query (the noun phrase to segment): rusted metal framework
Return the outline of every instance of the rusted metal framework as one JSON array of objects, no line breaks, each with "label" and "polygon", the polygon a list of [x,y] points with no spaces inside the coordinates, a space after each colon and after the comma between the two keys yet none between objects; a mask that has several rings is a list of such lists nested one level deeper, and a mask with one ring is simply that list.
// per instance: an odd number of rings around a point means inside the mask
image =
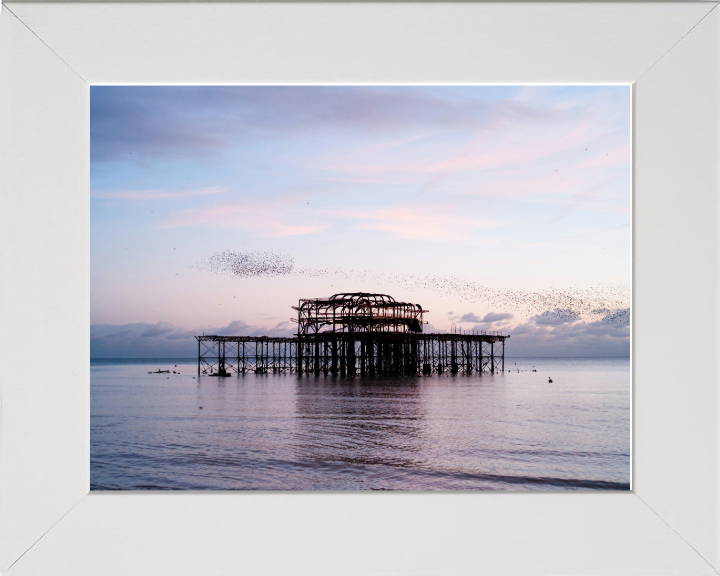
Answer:
[{"label": "rusted metal framework", "polygon": [[233,373],[253,372],[257,373],[282,372],[371,376],[378,375],[461,373],[465,374],[504,371],[504,353],[506,336],[498,334],[428,334],[409,332],[338,332],[326,331],[289,338],[216,336],[196,336],[198,343],[198,375],[227,376]]},{"label": "rusted metal framework", "polygon": [[298,313],[297,319],[290,319],[298,323],[298,336],[327,332],[342,333],[372,332],[421,333],[423,324],[423,313],[427,312],[418,304],[398,302],[389,295],[368,293],[341,293],[326,298],[304,299],[299,300],[298,306],[292,306]]},{"label": "rusted metal framework", "polygon": [[298,339],[296,337],[284,338],[275,337],[207,336],[196,336],[198,343],[198,375],[204,374],[219,376],[225,376],[234,373],[241,373],[250,372],[259,373],[295,371],[297,364]]},{"label": "rusted metal framework", "polygon": [[343,375],[378,375],[452,373],[492,372],[504,371],[504,345],[508,336],[487,332],[467,334],[422,334],[423,313],[427,312],[418,304],[398,302],[389,295],[366,293],[342,293],[326,298],[302,299],[294,309],[298,311],[298,335],[292,338],[235,336],[196,336],[198,343],[198,375],[228,376],[234,373],[286,372]]}]

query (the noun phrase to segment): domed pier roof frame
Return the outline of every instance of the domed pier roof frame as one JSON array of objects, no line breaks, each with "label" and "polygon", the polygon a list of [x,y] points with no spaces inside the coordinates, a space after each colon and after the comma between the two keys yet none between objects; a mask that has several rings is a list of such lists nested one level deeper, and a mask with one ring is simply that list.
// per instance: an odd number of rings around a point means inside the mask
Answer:
[{"label": "domed pier roof frame", "polygon": [[298,335],[312,334],[322,332],[383,332],[422,333],[423,315],[428,310],[423,310],[421,305],[397,301],[390,295],[358,292],[356,293],[340,293],[326,298],[300,299],[298,305],[292,308],[298,311],[298,319],[291,319],[298,324]]}]

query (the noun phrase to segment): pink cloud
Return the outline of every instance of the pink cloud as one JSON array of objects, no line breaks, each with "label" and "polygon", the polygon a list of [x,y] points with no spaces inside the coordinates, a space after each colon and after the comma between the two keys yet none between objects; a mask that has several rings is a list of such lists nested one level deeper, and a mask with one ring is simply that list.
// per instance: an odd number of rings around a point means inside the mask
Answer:
[{"label": "pink cloud", "polygon": [[170,228],[186,226],[209,225],[214,227],[248,229],[257,231],[266,235],[275,237],[299,235],[318,232],[325,228],[325,225],[309,223],[300,224],[288,223],[292,216],[287,210],[281,210],[280,205],[289,203],[286,201],[269,205],[237,204],[228,204],[183,210],[170,215],[160,223],[163,228]]},{"label": "pink cloud", "polygon": [[576,148],[600,135],[587,121],[577,124],[571,132],[553,137],[541,131],[518,128],[514,130],[502,123],[485,130],[458,151],[441,160],[429,160],[437,157],[439,151],[426,149],[413,154],[414,158],[422,155],[422,159],[409,162],[388,163],[383,161],[369,164],[338,164],[337,159],[324,162],[322,168],[326,170],[353,172],[368,174],[391,172],[433,173],[444,172],[459,172],[476,169],[492,169],[509,168],[526,165],[531,162]]},{"label": "pink cloud", "polygon": [[[572,199],[564,202],[576,205],[586,204],[593,199],[610,199],[606,189],[608,185],[621,181],[626,175],[615,175],[608,177],[606,169],[625,165],[630,168],[630,147],[623,147],[606,153],[594,156],[570,166],[532,177],[522,178],[504,178],[496,182],[486,183],[472,190],[471,195],[500,196],[552,195],[551,203],[557,202],[557,195],[572,195]],[[593,208],[600,211],[627,212],[628,208],[624,207],[620,209],[610,208]],[[627,198],[622,198],[623,203],[627,205]]]},{"label": "pink cloud", "polygon": [[[435,239],[451,241],[461,241],[467,239],[470,233],[475,231],[479,228],[498,226],[504,223],[477,220],[467,216],[462,215],[461,210],[451,204],[441,205],[399,206],[363,211],[337,212],[333,215],[352,218],[356,220],[355,225],[358,229],[374,230],[393,233],[404,239]],[[495,243],[496,239],[483,239],[482,243],[490,244]]]}]

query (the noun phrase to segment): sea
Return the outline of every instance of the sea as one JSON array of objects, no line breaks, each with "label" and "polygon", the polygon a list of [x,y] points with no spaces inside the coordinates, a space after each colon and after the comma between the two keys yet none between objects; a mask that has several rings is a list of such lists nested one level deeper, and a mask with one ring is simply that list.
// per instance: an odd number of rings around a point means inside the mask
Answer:
[{"label": "sea", "polygon": [[[91,359],[91,490],[192,490],[324,491],[353,490],[446,491],[630,490],[631,468],[631,375],[629,358],[505,358],[505,372],[491,374],[376,377],[246,373],[224,378],[197,375],[197,359]],[[169,374],[149,373],[169,369]]]}]

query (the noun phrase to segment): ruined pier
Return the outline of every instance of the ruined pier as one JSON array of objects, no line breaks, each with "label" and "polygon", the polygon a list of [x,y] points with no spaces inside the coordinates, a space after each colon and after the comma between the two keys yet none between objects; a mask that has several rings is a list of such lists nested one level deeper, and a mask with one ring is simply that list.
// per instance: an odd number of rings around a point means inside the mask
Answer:
[{"label": "ruined pier", "polygon": [[422,333],[424,311],[419,305],[398,302],[386,295],[355,293],[337,295],[323,299],[302,300],[294,309],[298,311],[298,334],[292,337],[198,335],[198,375],[227,376],[236,373],[277,373],[284,372],[352,376],[441,374],[445,372],[466,374],[504,371],[505,336],[495,332],[449,333]]}]

